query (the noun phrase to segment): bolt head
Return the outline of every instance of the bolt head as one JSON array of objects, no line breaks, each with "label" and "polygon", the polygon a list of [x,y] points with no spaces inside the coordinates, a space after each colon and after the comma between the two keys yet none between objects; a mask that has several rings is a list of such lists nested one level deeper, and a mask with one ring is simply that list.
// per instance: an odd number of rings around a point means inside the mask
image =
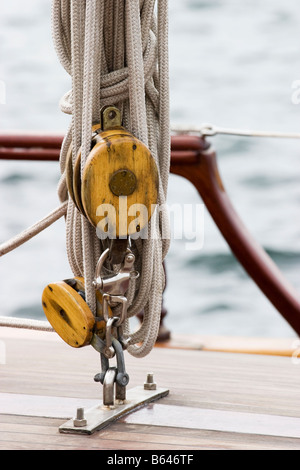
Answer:
[{"label": "bolt head", "polygon": [[157,386],[155,382],[154,381],[154,377],[152,373],[148,373],[147,376],[147,380],[144,384],[144,390],[156,390]]},{"label": "bolt head", "polygon": [[144,385],[144,390],[156,390],[157,386],[156,383],[149,383],[145,382]]},{"label": "bolt head", "polygon": [[78,408],[77,411],[77,415],[73,422],[74,427],[83,427],[87,425],[87,421],[84,417],[84,409],[82,408]]},{"label": "bolt head", "polygon": [[85,419],[74,419],[73,422],[74,427],[85,427],[87,424],[87,420]]}]

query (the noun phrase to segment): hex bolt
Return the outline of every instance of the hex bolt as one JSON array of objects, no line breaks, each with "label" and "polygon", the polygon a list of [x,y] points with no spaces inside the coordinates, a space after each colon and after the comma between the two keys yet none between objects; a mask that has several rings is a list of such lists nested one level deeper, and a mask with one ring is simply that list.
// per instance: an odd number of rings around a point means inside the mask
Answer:
[{"label": "hex bolt", "polygon": [[87,425],[87,421],[84,417],[84,409],[82,408],[78,408],[76,417],[73,421],[74,428],[75,427],[83,427]]},{"label": "hex bolt", "polygon": [[147,379],[145,383],[144,384],[144,390],[156,390],[157,386],[155,382],[154,383],[154,378],[153,373],[148,373],[147,375]]}]

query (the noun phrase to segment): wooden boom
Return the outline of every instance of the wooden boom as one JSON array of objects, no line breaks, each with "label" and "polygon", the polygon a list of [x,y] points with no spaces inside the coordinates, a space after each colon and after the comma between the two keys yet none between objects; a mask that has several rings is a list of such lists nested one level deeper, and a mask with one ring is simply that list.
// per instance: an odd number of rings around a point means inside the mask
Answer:
[{"label": "wooden boom", "polygon": [[196,187],[213,219],[237,259],[265,295],[297,333],[300,334],[300,295],[286,280],[276,265],[249,232],[235,210],[224,187],[217,164],[216,155],[204,139],[192,136],[174,136],[172,142],[172,149],[171,172],[186,178]]}]

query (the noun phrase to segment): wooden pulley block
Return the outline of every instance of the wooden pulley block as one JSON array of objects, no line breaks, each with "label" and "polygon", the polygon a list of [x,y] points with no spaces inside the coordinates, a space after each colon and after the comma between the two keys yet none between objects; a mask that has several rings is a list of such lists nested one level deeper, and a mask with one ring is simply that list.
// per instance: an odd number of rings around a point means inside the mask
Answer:
[{"label": "wooden pulley block", "polygon": [[122,126],[119,110],[114,107],[107,107],[102,111],[101,122],[101,130],[95,125],[92,130],[97,132],[93,139],[90,153],[81,176],[81,152],[78,153],[74,167],[73,174],[69,173],[70,195],[73,193],[74,200],[77,207],[100,232],[108,233],[117,238],[124,238],[141,231],[148,223],[155,209],[158,199],[158,171],[156,163],[149,150],[145,145]]},{"label": "wooden pulley block", "polygon": [[[80,348],[90,344],[95,333],[103,340],[105,336],[105,322],[103,318],[102,301],[102,296],[100,292],[96,292],[97,298],[97,317],[95,318],[84,299],[85,295],[84,288],[84,279],[79,277],[73,279],[51,283],[44,290],[42,296],[42,303],[44,312],[49,322],[58,335],[69,345],[75,348]],[[109,316],[113,315],[110,308]]]},{"label": "wooden pulley block", "polygon": [[[66,158],[66,182],[68,191],[70,196],[78,210],[84,215],[84,211],[81,200],[81,151],[79,151],[75,160],[75,165],[73,165],[73,149],[71,144],[68,150]],[[93,124],[92,131],[94,133],[101,130],[101,123]],[[91,144],[94,145],[94,139]]]}]

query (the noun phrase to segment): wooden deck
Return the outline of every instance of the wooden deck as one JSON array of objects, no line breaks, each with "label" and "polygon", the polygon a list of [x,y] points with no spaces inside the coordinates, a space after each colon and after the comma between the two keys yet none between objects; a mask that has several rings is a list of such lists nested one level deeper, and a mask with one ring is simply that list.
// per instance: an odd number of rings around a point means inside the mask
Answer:
[{"label": "wooden deck", "polygon": [[61,341],[54,333],[39,332],[2,328],[0,332],[0,430],[0,450],[89,450],[178,450],[227,449],[300,450],[300,408],[299,403],[300,381],[300,363],[289,357],[270,355],[232,353],[201,350],[201,346],[190,349],[178,348],[155,348],[150,355],[143,359],[136,359],[126,354],[126,364],[130,379],[128,389],[144,384],[147,372],[153,372],[158,386],[170,388],[170,394],[159,401],[122,418],[105,429],[90,436],[61,434],[58,430],[59,426],[75,415],[77,406],[90,406],[101,400],[101,387],[92,380],[100,367],[98,354],[90,347],[79,350],[72,349]]}]

